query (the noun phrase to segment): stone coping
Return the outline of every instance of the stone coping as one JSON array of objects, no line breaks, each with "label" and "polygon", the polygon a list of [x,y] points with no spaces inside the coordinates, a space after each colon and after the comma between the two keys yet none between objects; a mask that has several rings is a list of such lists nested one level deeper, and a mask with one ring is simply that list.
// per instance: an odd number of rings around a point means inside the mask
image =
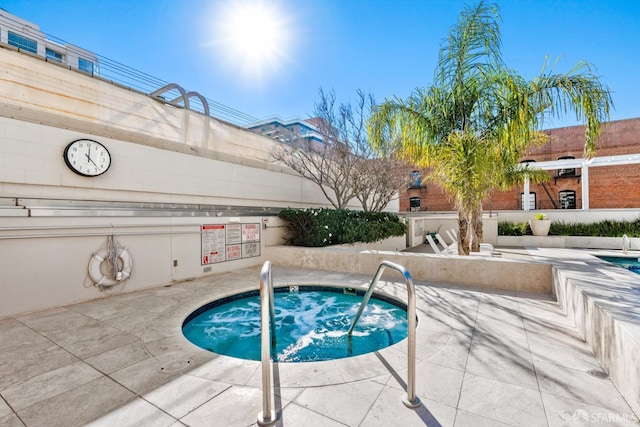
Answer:
[{"label": "stone coping", "polygon": [[[547,236],[501,236],[497,237],[498,246],[555,248],[571,248],[621,250],[623,246],[623,242],[621,237],[572,236],[557,236],[553,235]],[[629,249],[640,250],[640,238],[632,238],[629,238]]]},{"label": "stone coping", "polygon": [[640,275],[624,269],[613,266],[594,255],[625,256],[636,259],[640,258],[640,251],[630,251],[626,256],[620,251],[582,251],[546,248],[530,248],[529,252],[540,260],[545,260],[553,265],[553,292],[566,314],[574,323],[579,334],[591,348],[604,369],[635,412],[640,414]]},{"label": "stone coping", "polygon": [[[434,282],[486,287],[498,289],[551,294],[551,265],[547,262],[517,259],[418,253],[368,250],[326,247],[322,248],[308,248],[288,246],[270,246],[265,249],[266,258],[279,265],[367,274],[375,272],[381,261],[387,260],[404,266],[414,279]],[[521,274],[526,267],[527,274]]]}]

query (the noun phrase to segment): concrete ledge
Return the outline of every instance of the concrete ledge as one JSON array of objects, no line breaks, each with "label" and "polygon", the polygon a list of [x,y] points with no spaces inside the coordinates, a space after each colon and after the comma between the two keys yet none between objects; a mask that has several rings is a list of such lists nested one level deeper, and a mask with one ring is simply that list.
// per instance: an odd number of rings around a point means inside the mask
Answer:
[{"label": "concrete ledge", "polygon": [[[470,256],[446,255],[350,249],[344,247],[334,248],[307,248],[288,246],[270,246],[265,249],[265,255],[274,265],[291,266],[367,274],[373,275],[382,260],[386,260],[400,264],[407,268],[414,279],[445,283],[542,293],[551,293],[551,267],[549,263],[500,258],[490,258]],[[521,274],[526,266],[527,274]]]},{"label": "concrete ledge", "polygon": [[574,322],[579,333],[592,350],[603,367],[636,414],[640,414],[640,276],[626,270],[614,268],[594,257],[585,263],[556,263],[553,269],[553,291],[565,312]]},{"label": "concrete ledge", "polygon": [[386,239],[375,242],[369,243],[364,243],[346,244],[334,246],[331,248],[353,250],[358,250],[395,251],[400,251],[406,249],[406,235],[390,237]]},{"label": "concrete ledge", "polygon": [[536,247],[559,248],[565,248],[565,240],[564,236],[498,236],[497,241],[497,245],[500,247]]},{"label": "concrete ledge", "polygon": [[[500,247],[533,247],[556,248],[578,248],[601,249],[608,249],[621,250],[623,243],[621,237],[606,237],[584,236],[528,236],[498,236],[497,240]],[[640,238],[629,238],[629,249],[640,249]]]}]

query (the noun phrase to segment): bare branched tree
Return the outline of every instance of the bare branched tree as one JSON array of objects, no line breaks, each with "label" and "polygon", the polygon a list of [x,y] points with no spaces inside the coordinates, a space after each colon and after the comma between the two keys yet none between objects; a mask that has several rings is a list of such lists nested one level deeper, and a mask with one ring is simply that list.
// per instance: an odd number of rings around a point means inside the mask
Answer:
[{"label": "bare branched tree", "polygon": [[364,211],[382,211],[388,204],[391,201],[398,196],[398,190],[401,188],[406,188],[410,180],[409,178],[411,169],[405,164],[387,156],[382,156],[364,161],[359,165],[359,172],[357,176],[354,176],[354,186],[356,197],[362,205]]},{"label": "bare branched tree", "polygon": [[373,97],[358,90],[355,105],[348,103],[337,104],[334,91],[327,93],[320,88],[320,99],[315,105],[314,111],[315,117],[309,120],[320,131],[322,142],[316,141],[306,135],[296,134],[290,130],[286,135],[279,135],[277,139],[282,141],[272,153],[273,158],[286,164],[307,179],[317,184],[331,205],[338,209],[345,209],[353,199],[357,199],[365,211],[381,211],[397,196],[398,190],[408,182],[408,169],[385,153],[373,151],[368,141],[367,124],[371,109],[376,104]]}]

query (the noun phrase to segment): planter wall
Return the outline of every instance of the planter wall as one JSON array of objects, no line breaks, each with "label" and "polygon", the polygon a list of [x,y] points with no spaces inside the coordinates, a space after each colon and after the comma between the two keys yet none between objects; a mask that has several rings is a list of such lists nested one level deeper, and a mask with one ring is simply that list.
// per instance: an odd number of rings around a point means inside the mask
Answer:
[{"label": "planter wall", "polygon": [[[623,242],[621,237],[601,237],[579,236],[498,236],[498,246],[504,246],[527,247],[525,246],[556,248],[573,248],[596,249],[607,249],[622,250],[622,246]],[[640,238],[629,238],[629,249],[634,250],[640,250]]]},{"label": "planter wall", "polygon": [[[474,256],[444,255],[388,251],[362,250],[331,246],[322,248],[309,248],[290,246],[271,246],[265,248],[265,257],[275,265],[309,268],[333,271],[350,272],[373,276],[381,261],[385,260],[397,263],[405,267],[410,273],[413,280],[428,281],[434,283],[451,283],[457,285],[462,285],[551,294],[551,264],[536,261]],[[396,271],[385,271],[384,276],[394,280],[401,278]],[[526,269],[527,274],[521,274]]]}]

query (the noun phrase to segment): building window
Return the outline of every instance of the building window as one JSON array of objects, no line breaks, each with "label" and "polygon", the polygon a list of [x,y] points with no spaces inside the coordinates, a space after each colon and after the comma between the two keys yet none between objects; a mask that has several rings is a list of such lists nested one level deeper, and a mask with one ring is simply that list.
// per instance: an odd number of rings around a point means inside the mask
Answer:
[{"label": "building window", "polygon": [[420,197],[411,197],[410,200],[410,211],[412,212],[416,211],[420,211],[421,204],[421,200]]},{"label": "building window", "polygon": [[[576,169],[574,168],[570,168],[568,169],[558,169],[557,175],[560,177],[569,176],[575,176],[576,174]],[[575,159],[575,157],[571,156],[563,156],[558,158],[558,160],[562,160]]]},{"label": "building window", "polygon": [[8,43],[9,45],[34,54],[37,54],[37,43],[36,41],[9,31],[8,34]]},{"label": "building window", "polygon": [[63,61],[63,55],[51,49],[47,48],[46,51],[46,56],[48,60],[57,62],[62,63]]},{"label": "building window", "polygon": [[[536,193],[534,192],[530,192],[529,195],[529,210],[535,210],[536,208]],[[524,193],[521,193],[521,205],[520,209],[523,210],[525,205],[524,202]]]},{"label": "building window", "polygon": [[80,57],[78,61],[78,68],[79,70],[87,73],[93,75],[94,73],[94,64],[93,62]]},{"label": "building window", "polygon": [[575,191],[571,190],[564,190],[559,192],[559,204],[561,209],[576,209],[576,198]]},{"label": "building window", "polygon": [[410,188],[420,188],[421,186],[421,179],[420,172],[418,171],[412,171],[410,174],[410,185],[409,183]]}]

